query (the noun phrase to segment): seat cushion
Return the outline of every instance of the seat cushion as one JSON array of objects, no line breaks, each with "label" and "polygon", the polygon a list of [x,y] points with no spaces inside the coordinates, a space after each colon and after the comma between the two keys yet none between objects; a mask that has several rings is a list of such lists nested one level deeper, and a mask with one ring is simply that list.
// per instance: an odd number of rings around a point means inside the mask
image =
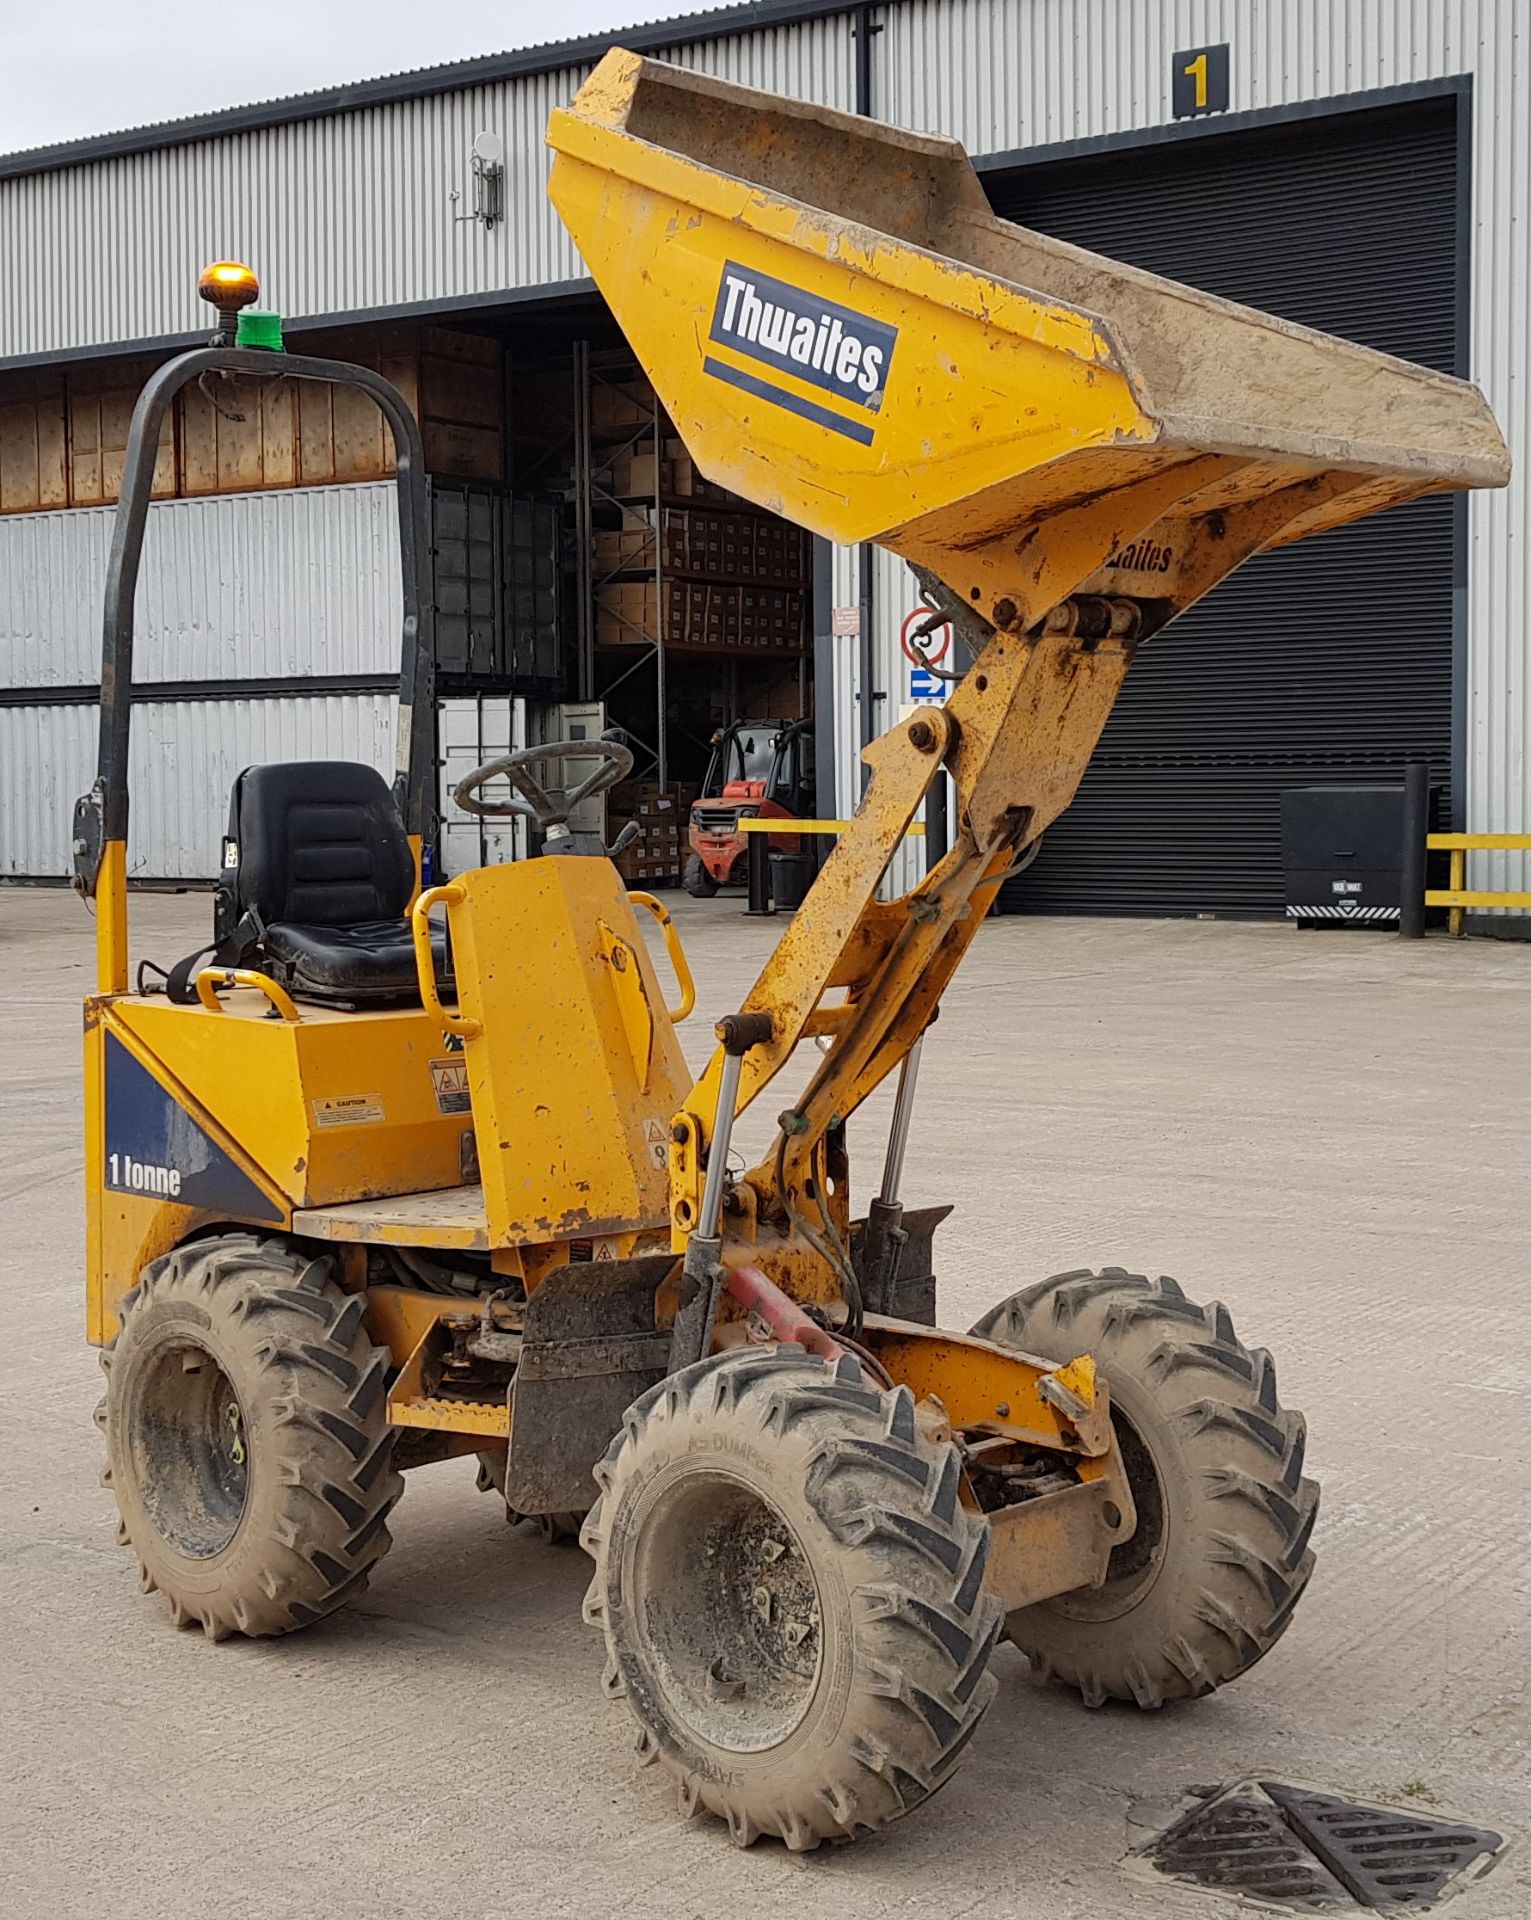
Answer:
[{"label": "seat cushion", "polygon": [[[341,927],[283,922],[266,928],[264,940],[265,969],[299,996],[345,1005],[419,1000],[418,977],[409,922],[395,919]],[[438,990],[449,995],[453,984],[442,935],[436,934],[432,942]]]}]

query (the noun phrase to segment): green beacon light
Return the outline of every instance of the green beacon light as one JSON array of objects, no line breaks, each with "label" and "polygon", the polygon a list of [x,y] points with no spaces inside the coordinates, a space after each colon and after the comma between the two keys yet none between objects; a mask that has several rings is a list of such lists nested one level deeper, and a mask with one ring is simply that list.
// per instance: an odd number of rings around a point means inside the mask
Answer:
[{"label": "green beacon light", "polygon": [[284,351],[281,316],[276,312],[250,307],[238,313],[235,345],[239,347],[280,353]]}]

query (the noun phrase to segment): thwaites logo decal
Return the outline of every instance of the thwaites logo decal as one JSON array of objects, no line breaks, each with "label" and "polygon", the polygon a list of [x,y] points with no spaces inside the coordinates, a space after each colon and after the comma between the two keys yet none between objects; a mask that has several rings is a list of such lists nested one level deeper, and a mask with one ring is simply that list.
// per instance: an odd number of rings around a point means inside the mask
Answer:
[{"label": "thwaites logo decal", "polygon": [[1148,540],[1140,540],[1117,551],[1104,563],[1107,570],[1161,573],[1170,571],[1175,561],[1174,549]]},{"label": "thwaites logo decal", "polygon": [[149,1197],[254,1220],[281,1221],[282,1215],[230,1155],[110,1032],[105,1038],[105,1184],[109,1190]]},{"label": "thwaites logo decal", "polygon": [[[776,279],[728,261],[724,263],[708,338],[776,372],[789,374],[875,415],[881,407],[898,329]],[[868,446],[874,439],[874,426],[836,413],[775,382],[707,354],[703,369],[718,379]]]}]

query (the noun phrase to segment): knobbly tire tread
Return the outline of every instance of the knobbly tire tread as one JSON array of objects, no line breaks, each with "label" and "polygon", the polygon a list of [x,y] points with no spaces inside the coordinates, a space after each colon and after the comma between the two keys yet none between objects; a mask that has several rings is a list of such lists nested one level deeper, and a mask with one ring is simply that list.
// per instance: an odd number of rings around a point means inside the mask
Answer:
[{"label": "knobbly tire tread", "polygon": [[1239,1343],[1226,1306],[1191,1302],[1174,1280],[1109,1269],[1058,1274],[1005,1299],[973,1327],[973,1334],[1062,1364],[1084,1351],[1094,1354],[1117,1407],[1130,1418],[1154,1457],[1171,1519],[1157,1575],[1130,1607],[1108,1620],[1070,1618],[1070,1603],[1094,1604],[1087,1593],[1043,1602],[1008,1615],[1006,1634],[1026,1654],[1037,1677],[1074,1687],[1091,1707],[1115,1698],[1147,1709],[1207,1694],[1247,1671],[1279,1640],[1312,1573],[1314,1558],[1309,1542],[1319,1503],[1319,1486],[1303,1474],[1307,1426],[1301,1414],[1281,1407],[1271,1355]]},{"label": "knobbly tire tread", "polygon": [[[944,1785],[990,1703],[996,1685],[987,1668],[1003,1622],[998,1603],[983,1582],[990,1539],[985,1522],[959,1502],[960,1458],[951,1443],[934,1443],[918,1433],[910,1391],[869,1386],[851,1355],[835,1365],[786,1345],[710,1357],[666,1379],[635,1402],[595,1475],[600,1494],[581,1539],[596,1564],[583,1615],[605,1637],[607,1697],[624,1700],[639,1725],[637,1752],[673,1778],[682,1812],[708,1811],[725,1820],[738,1846],[772,1834],[797,1852],[871,1833],[911,1810]],[[625,1505],[639,1495],[651,1465],[731,1436],[757,1439],[771,1466],[768,1493],[793,1528],[818,1579],[823,1621],[831,1615],[823,1568],[835,1565],[834,1592],[848,1603],[835,1624],[852,1662],[848,1696],[832,1729],[817,1720],[824,1664],[790,1770],[756,1765],[758,1755],[709,1747],[688,1724],[633,1697],[654,1690],[627,1622],[628,1599],[619,1588]]]},{"label": "knobbly tire tread", "polygon": [[[363,1325],[364,1301],[338,1287],[333,1260],[254,1233],[228,1233],[190,1243],[149,1264],[118,1308],[119,1332],[100,1355],[108,1386],[95,1417],[106,1436],[108,1463],[101,1479],[113,1490],[119,1509],[118,1539],[137,1553],[144,1592],[163,1592],[176,1627],[201,1626],[208,1638],[278,1636],[315,1623],[356,1597],[391,1544],[386,1518],[403,1488],[392,1463],[394,1435],[386,1414],[387,1351],[372,1344]],[[127,1437],[119,1428],[134,1366],[142,1364],[140,1333],[167,1311],[201,1317],[211,1350],[240,1397],[249,1449],[249,1482],[243,1513],[231,1541],[208,1561],[191,1561],[162,1536],[136,1493]]]}]

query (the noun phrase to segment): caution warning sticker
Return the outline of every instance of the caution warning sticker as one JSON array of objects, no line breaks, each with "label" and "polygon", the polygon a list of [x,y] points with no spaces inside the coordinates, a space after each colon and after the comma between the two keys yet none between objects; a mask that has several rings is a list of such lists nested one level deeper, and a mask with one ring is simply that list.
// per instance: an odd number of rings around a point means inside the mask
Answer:
[{"label": "caution warning sticker", "polygon": [[471,1113],[471,1106],[466,1061],[460,1056],[434,1060],[428,1062],[438,1109],[443,1115],[457,1115]]},{"label": "caution warning sticker", "polygon": [[318,1097],[312,1103],[315,1121],[319,1127],[328,1127],[382,1122],[386,1117],[384,1102],[381,1094],[355,1094],[357,1095]]},{"label": "caution warning sticker", "polygon": [[667,1130],[661,1121],[650,1116],[644,1121],[645,1135],[651,1157],[656,1167],[661,1170],[667,1169],[668,1161],[667,1143],[668,1139]]}]

